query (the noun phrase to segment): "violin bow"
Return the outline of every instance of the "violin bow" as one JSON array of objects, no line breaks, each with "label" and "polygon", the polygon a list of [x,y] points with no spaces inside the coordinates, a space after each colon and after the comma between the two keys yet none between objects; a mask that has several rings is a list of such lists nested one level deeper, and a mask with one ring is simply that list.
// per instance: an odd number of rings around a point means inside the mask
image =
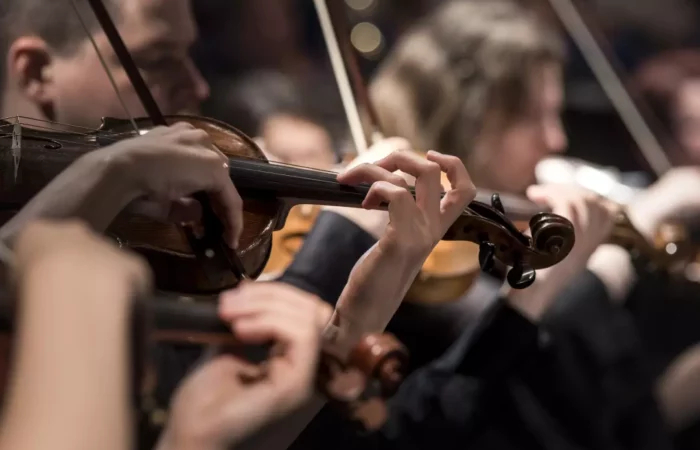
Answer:
[{"label": "violin bow", "polygon": [[[355,94],[360,98],[368,116],[371,128],[369,146],[383,139],[377,115],[364,82],[354,49],[350,40],[350,32],[343,6],[342,0],[313,0],[329,55],[333,71],[340,93],[352,137],[358,154],[365,152],[368,148],[367,136],[363,128],[363,124],[355,98]],[[348,75],[352,78],[352,86]]]},{"label": "violin bow", "polygon": [[576,6],[573,0],[549,0],[549,4],[574,42],[589,66],[628,130],[640,151],[642,157],[654,173],[659,177],[672,167],[670,160],[646,119],[632,97],[627,91],[621,78],[616,71],[614,56],[611,51],[606,52],[595,37],[594,33],[602,37],[602,32],[593,28],[592,24],[586,22]]},{"label": "violin bow", "polygon": [[[197,192],[193,196],[200,204],[202,208],[202,217],[203,233],[196,235],[189,227],[180,227],[187,239],[200,264],[212,275],[218,271],[231,271],[241,279],[248,278],[242,262],[235,251],[229,250],[222,237],[223,227],[213,210],[207,194],[203,192]],[[168,126],[165,118],[147,86],[107,10],[101,0],[87,0],[92,10],[130,81],[139,99],[152,122],[157,126]],[[80,13],[75,0],[71,0],[73,7],[91,42],[111,82],[116,94],[119,98],[137,133],[140,132],[133,118],[129,113],[114,82],[111,74]]]}]

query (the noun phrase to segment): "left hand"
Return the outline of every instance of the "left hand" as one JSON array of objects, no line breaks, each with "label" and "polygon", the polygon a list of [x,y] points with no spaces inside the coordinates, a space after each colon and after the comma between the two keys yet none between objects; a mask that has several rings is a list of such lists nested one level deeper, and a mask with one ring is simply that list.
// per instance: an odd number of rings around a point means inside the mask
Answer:
[{"label": "left hand", "polygon": [[[385,233],[379,240],[379,248],[386,252],[398,252],[415,259],[416,263],[422,264],[434,247],[439,242],[446,232],[476,195],[476,189],[460,158],[431,151],[423,158],[409,151],[401,151],[392,153],[373,164],[361,164],[338,175],[338,182],[345,184],[373,183],[362,205],[366,209],[381,209],[382,203],[388,204],[390,220]],[[408,189],[408,185],[402,176],[392,172],[400,171],[415,177],[415,201]],[[445,172],[452,188],[441,198],[443,191],[441,180],[441,172]]]},{"label": "left hand", "polygon": [[[388,206],[390,220],[378,243],[363,256],[353,269],[346,286],[336,306],[334,321],[341,331],[339,340],[348,350],[364,333],[382,332],[395,313],[431,251],[475,196],[476,190],[463,164],[458,158],[428,151],[427,160],[411,152],[395,152],[373,164],[363,164],[353,168],[338,176],[340,183],[354,184],[366,182],[373,183],[362,205],[368,209],[379,209],[382,203]],[[403,176],[393,173],[397,169],[416,178],[414,199]],[[452,187],[442,198],[441,171],[445,171]]]},{"label": "left hand", "polygon": [[[356,208],[332,206],[324,206],[323,209],[342,216],[351,221],[378,240],[384,233],[390,218],[386,211],[373,211]],[[366,163],[372,164],[386,157],[394,152],[403,151],[411,151],[410,143],[404,139],[396,137],[392,137],[383,139],[374,144],[367,151],[360,154],[348,164],[345,171]],[[403,174],[405,179],[410,182],[414,182],[413,177]]]},{"label": "left hand", "polygon": [[663,223],[677,219],[697,218],[700,214],[700,169],[696,167],[680,167],[672,169],[651,186],[640,193],[628,206],[627,210],[629,218],[635,226],[651,242],[658,229]]}]

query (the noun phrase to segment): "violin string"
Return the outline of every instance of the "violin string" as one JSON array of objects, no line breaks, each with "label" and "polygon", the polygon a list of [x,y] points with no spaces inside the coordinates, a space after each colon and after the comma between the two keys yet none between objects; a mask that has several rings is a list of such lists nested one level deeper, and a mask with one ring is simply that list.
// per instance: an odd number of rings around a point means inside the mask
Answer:
[{"label": "violin string", "polygon": [[101,64],[104,69],[111,84],[120,103],[137,134],[140,131],[133,117],[130,113],[117,86],[112,74],[107,65],[105,60],[98,47],[78,8],[75,0],[71,0],[71,3],[75,12],[93,47],[96,52]]},{"label": "violin string", "polygon": [[[104,132],[92,128],[82,127],[75,125],[66,124],[59,122],[22,116],[13,116],[0,119],[0,122],[4,122],[4,124],[0,126],[0,128],[11,127],[15,125],[11,120],[18,121],[20,125],[32,128],[32,127],[41,128],[56,133],[69,133],[76,136],[92,136],[99,132],[107,135],[114,134],[120,134],[123,132],[116,133],[105,131]],[[55,128],[60,127],[66,128],[67,127],[83,129],[89,131],[84,133],[75,131],[66,131]],[[25,122],[30,121],[37,122],[37,124],[30,124]],[[48,124],[56,126],[52,127],[47,125],[40,125],[38,124]],[[129,133],[133,133],[133,131],[129,131]]]},{"label": "violin string", "polygon": [[[269,167],[277,167],[298,170],[294,173],[280,173],[279,176],[287,178],[288,181],[309,181],[327,183],[329,188],[335,188],[340,184],[337,180],[337,173],[332,171],[328,171],[291,164],[275,162],[267,162],[253,157],[243,156],[237,156],[235,159],[242,163],[246,164],[246,168],[250,173],[264,175],[270,173]],[[80,147],[87,147],[94,150],[99,148],[96,143],[86,143],[58,137],[53,137],[50,139],[58,143],[72,145]],[[38,137],[29,132],[25,132],[24,136],[27,138]],[[7,125],[0,125],[0,129],[10,127],[11,123]],[[369,188],[368,184],[365,183],[359,186]],[[36,127],[50,130],[52,129],[48,127]],[[133,136],[133,132],[128,132],[129,135]],[[79,137],[83,135],[75,135],[75,137]],[[317,184],[315,187],[319,188]]]},{"label": "violin string", "polygon": [[[51,132],[58,133],[69,133],[72,135],[80,137],[86,137],[95,136],[98,132],[100,136],[108,136],[117,137],[129,135],[133,136],[135,132],[131,130],[124,132],[117,132],[103,131],[86,127],[79,127],[79,126],[41,119],[22,116],[14,116],[11,117],[0,119],[0,121],[7,122],[3,125],[0,125],[0,128],[15,126],[13,123],[7,123],[12,119],[18,119],[21,125],[35,128],[44,129]],[[83,133],[79,132],[57,130],[56,128],[45,125],[39,125],[40,123],[53,125],[61,127],[69,127],[79,129],[89,130]],[[36,122],[39,124],[24,124],[22,120]]]},{"label": "violin string", "polygon": [[[84,130],[87,132],[83,134],[94,134],[97,130],[93,128],[71,124],[39,118],[35,118],[27,116],[17,115],[19,116],[12,116],[1,119],[8,122],[12,119],[19,119],[22,124],[22,120],[55,125],[63,127],[68,127],[76,129]],[[111,133],[110,131],[105,133]]]}]

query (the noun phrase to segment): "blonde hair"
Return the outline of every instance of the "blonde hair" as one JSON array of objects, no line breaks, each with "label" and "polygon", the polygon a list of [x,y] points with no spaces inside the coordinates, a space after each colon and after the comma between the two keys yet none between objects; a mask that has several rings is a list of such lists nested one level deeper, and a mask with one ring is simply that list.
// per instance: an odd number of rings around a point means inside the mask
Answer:
[{"label": "blonde hair", "polygon": [[508,0],[452,0],[441,6],[430,16],[407,33],[380,67],[370,87],[370,93],[382,130],[387,136],[400,136],[407,139],[416,147],[423,150],[434,149],[459,156],[470,167],[474,155],[471,151],[487,116],[495,115],[499,120],[508,121],[523,114],[529,103],[529,88],[532,69],[546,62],[561,62],[564,57],[563,44],[555,33],[533,13]]}]

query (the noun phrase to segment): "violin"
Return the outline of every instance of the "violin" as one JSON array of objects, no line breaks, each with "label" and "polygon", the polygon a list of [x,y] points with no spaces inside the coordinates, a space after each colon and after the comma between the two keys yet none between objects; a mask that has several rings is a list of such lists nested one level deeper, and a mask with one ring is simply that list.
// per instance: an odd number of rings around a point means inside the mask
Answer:
[{"label": "violin", "polygon": [[[161,290],[186,294],[205,295],[236,286],[241,279],[257,277],[264,268],[270,254],[273,231],[281,229],[291,208],[301,204],[331,205],[349,207],[360,207],[371,185],[346,186],[337,182],[335,173],[269,162],[254,141],[231,126],[215,120],[196,116],[167,116],[168,123],[185,122],[208,133],[216,147],[229,157],[230,175],[244,201],[244,228],[237,253],[227,248],[223,250],[230,261],[241,260],[237,272],[226,266],[201,265],[188,242],[175,226],[132,215],[120,215],[109,228],[108,233],[122,246],[135,250],[148,260],[154,272],[156,286]],[[25,127],[20,123],[0,122],[0,211],[17,211],[62,170],[86,152],[136,135],[129,120],[104,119],[103,125],[92,133],[77,133],[46,131]],[[498,262],[510,268],[507,279],[515,287],[525,287],[534,281],[535,270],[549,267],[561,261],[573,247],[574,237],[573,227],[567,219],[548,213],[539,213],[529,221],[532,237],[525,236],[500,210],[475,200],[465,210],[444,236],[444,240],[474,242],[484,251],[479,257],[485,266]],[[154,125],[149,119],[134,119],[142,133]],[[12,143],[22,152],[17,164],[13,155]],[[221,235],[220,223],[218,230],[209,228],[212,234]]]},{"label": "violin", "polygon": [[[408,355],[405,348],[391,334],[367,334],[355,345],[347,358],[341,357],[337,349],[327,342],[322,347],[317,379],[317,389],[332,403],[367,430],[375,430],[382,426],[387,416],[384,400],[394,394],[406,373]],[[170,342],[217,346],[252,363],[261,364],[269,358],[270,353],[276,351],[274,346],[242,344],[227,325],[219,319],[216,306],[209,303],[192,303],[165,296],[152,299],[141,299],[134,302],[132,330],[133,383],[141,412],[151,414],[152,390],[157,384],[157,372],[146,370],[141,363],[144,357],[145,341],[156,342]],[[15,313],[13,297],[3,290],[0,294],[0,350],[0,374],[4,380],[8,367]]]},{"label": "violin", "polygon": [[[628,251],[636,261],[642,263],[642,268],[651,271],[658,271],[669,272],[689,261],[693,254],[691,246],[687,245],[687,231],[684,227],[677,224],[664,224],[657,231],[652,241],[650,241],[636,229],[621,206],[615,217],[613,228],[608,243],[620,246]],[[516,196],[499,196],[499,201],[506,205],[508,216],[519,228],[524,229],[527,225],[526,219],[536,212],[549,211],[549,209],[524,198],[520,198]]]}]

